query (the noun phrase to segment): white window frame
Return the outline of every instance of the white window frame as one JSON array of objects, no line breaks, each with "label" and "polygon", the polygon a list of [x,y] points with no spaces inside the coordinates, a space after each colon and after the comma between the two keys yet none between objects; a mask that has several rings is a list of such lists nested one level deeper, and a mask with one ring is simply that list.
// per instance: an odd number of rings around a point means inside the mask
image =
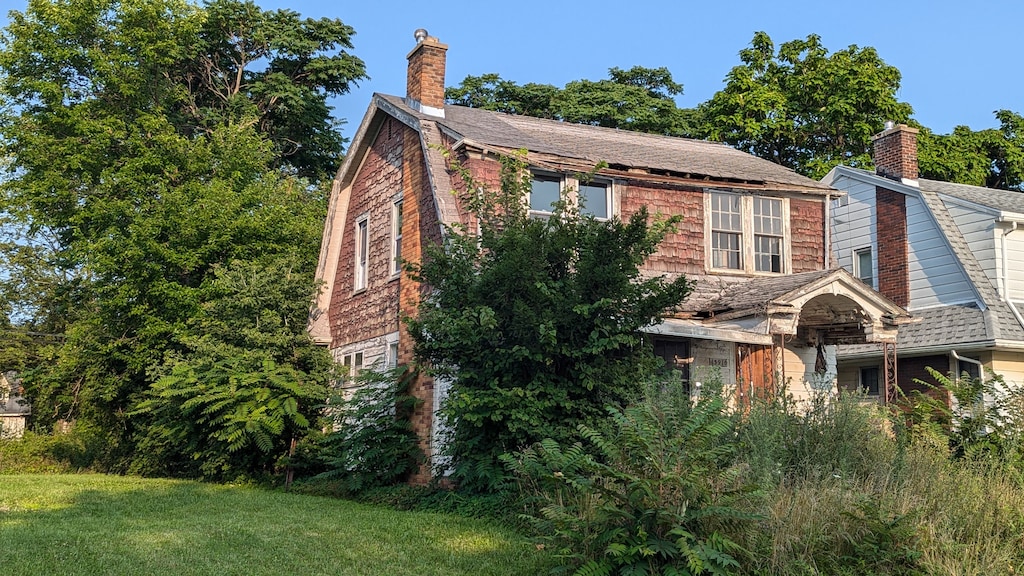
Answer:
[{"label": "white window frame", "polygon": [[402,222],[404,219],[404,213],[403,198],[400,194],[392,203],[391,258],[391,271],[392,277],[396,277],[400,276],[402,269],[401,260]]},{"label": "white window frame", "polygon": [[[557,181],[559,185],[559,198],[563,197],[570,206],[579,206],[579,185],[586,185],[603,186],[605,190],[605,204],[607,211],[605,216],[594,215],[595,219],[601,221],[607,221],[619,213],[614,180],[598,176],[584,178],[540,170],[530,170],[531,184],[534,179]],[[552,215],[551,209],[544,210],[540,209],[534,209],[531,204],[531,199],[528,192],[525,204],[531,217],[547,218]],[[584,216],[589,213],[583,212]]]},{"label": "white window frame", "polygon": [[[710,189],[705,191],[704,197],[705,267],[706,271],[718,273],[774,276],[792,273],[792,255],[790,221],[790,203],[789,198],[749,194]],[[723,228],[713,228],[712,223],[712,199],[714,195],[730,196],[739,199],[741,224],[739,233],[740,257],[739,268],[718,267],[714,266],[714,256],[713,235],[715,231],[730,233],[737,232]],[[776,236],[772,234],[755,233],[754,212],[754,198],[780,202],[782,225],[780,271],[758,271],[757,266],[755,236]]]},{"label": "white window frame", "polygon": [[[855,249],[853,255],[853,272],[855,276],[869,286],[874,288],[875,284],[874,261],[874,252],[871,246]],[[867,273],[868,278],[866,279],[860,257],[866,254],[868,256],[870,264]]]},{"label": "white window frame", "polygon": [[354,253],[354,291],[366,290],[368,283],[369,235],[369,214],[364,214],[356,219],[354,239],[355,246]]}]

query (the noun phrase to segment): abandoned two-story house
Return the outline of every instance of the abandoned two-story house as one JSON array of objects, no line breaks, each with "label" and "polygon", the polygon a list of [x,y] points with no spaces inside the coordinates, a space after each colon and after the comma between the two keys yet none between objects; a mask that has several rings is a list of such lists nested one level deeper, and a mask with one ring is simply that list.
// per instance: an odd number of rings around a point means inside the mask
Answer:
[{"label": "abandoned two-story house", "polygon": [[[310,329],[315,340],[329,347],[337,361],[355,369],[412,362],[412,343],[399,318],[414,312],[426,289],[402,274],[401,260],[417,261],[426,245],[441,242],[448,228],[467,217],[454,191],[463,183],[448,161],[453,157],[480,182],[498,188],[501,156],[525,149],[533,180],[528,207],[544,213],[563,188],[587,197],[586,209],[599,218],[627,218],[644,205],[654,212],[684,216],[682,222],[645,264],[645,274],[686,275],[695,282],[695,290],[672,317],[648,330],[656,353],[681,367],[691,381],[716,370],[741,403],[758,391],[786,382],[797,396],[812,394],[815,385],[831,390],[836,372],[836,344],[866,344],[894,362],[898,325],[908,317],[905,310],[840,268],[831,268],[830,209],[839,191],[780,166],[720,144],[537,119],[444,104],[446,45],[418,30],[417,43],[408,57],[406,96],[374,95],[334,181],[317,273],[326,285],[314,307]],[[437,426],[433,413],[444,397],[444,387],[420,376],[412,392],[424,401],[413,422],[426,453],[431,455]],[[575,176],[592,170],[601,162],[604,167],[583,184]]]},{"label": "abandoned two-story house", "polygon": [[[889,127],[874,138],[874,172],[837,166],[822,181],[848,193],[833,200],[831,211],[835,255],[839,264],[901,306],[908,308],[917,321],[899,328],[898,385],[903,392],[928,389],[917,381],[933,382],[925,367],[944,373],[980,375],[980,367],[1003,375],[1007,384],[1024,385],[1024,320],[1020,308],[1024,298],[1024,232],[1016,232],[1024,222],[1024,194],[918,178],[917,129],[901,125]],[[846,346],[839,348],[838,381],[841,387],[860,387],[878,394],[883,360],[875,346]]]}]

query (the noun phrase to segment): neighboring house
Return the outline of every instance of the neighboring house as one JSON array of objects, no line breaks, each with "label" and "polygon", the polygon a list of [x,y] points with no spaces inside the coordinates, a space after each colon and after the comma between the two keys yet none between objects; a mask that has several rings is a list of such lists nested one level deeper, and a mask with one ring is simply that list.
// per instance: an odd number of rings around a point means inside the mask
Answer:
[{"label": "neighboring house", "polygon": [[[543,214],[562,189],[570,190],[570,197],[587,195],[586,209],[599,218],[628,217],[645,205],[650,211],[683,216],[683,222],[645,264],[644,274],[685,275],[695,281],[695,291],[672,318],[648,330],[656,353],[694,382],[717,373],[740,403],[785,381],[797,397],[809,396],[816,387],[833,390],[836,344],[864,343],[892,353],[898,324],[908,319],[905,310],[863,284],[842,268],[830,269],[829,210],[839,191],[780,166],[720,144],[587,126],[448,105],[444,101],[446,46],[418,30],[416,46],[409,55],[407,96],[374,95],[334,181],[317,272],[325,284],[311,316],[310,331],[316,341],[330,348],[336,360],[355,371],[370,366],[412,362],[412,343],[399,318],[414,313],[426,289],[402,274],[400,260],[417,261],[428,244],[441,242],[447,226],[466,222],[467,215],[454,192],[466,186],[448,160],[454,158],[486,186],[499,187],[499,157],[525,149],[534,185],[527,201],[531,210]],[[444,386],[421,376],[412,392],[424,402],[412,422],[428,455],[435,453],[435,410],[445,396]],[[601,161],[606,166],[583,186],[575,175],[591,171]]]},{"label": "neighboring house", "polygon": [[31,412],[31,408],[28,402],[22,396],[21,380],[17,377],[14,371],[0,374],[0,439],[11,438],[20,438],[24,433],[26,426],[27,419]]},{"label": "neighboring house", "polygon": [[[935,382],[924,368],[930,367],[944,373],[979,375],[979,365],[1003,375],[1008,383],[1024,384],[1024,323],[1020,311],[1024,297],[1024,231],[1016,232],[1024,220],[1024,194],[918,178],[916,129],[901,125],[888,128],[874,138],[875,173],[846,167],[835,167],[822,181],[848,194],[833,201],[831,211],[834,253],[839,264],[895,302],[907,308],[917,321],[899,327],[897,379],[901,391],[929,390],[914,381]],[[839,387],[866,388],[877,393],[882,361],[875,347],[853,346],[839,348]]]}]

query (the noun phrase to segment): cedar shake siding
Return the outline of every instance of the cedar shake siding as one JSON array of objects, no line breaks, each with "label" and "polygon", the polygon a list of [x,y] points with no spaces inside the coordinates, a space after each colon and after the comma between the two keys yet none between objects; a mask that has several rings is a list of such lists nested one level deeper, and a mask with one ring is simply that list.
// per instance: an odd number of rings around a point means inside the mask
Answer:
[{"label": "cedar shake siding", "polygon": [[790,220],[792,263],[792,273],[798,273],[826,269],[827,264],[824,246],[824,203],[820,200],[802,200],[794,198],[790,200]]},{"label": "cedar shake siding", "polygon": [[[352,184],[351,197],[344,226],[345,241],[341,248],[329,313],[332,341],[336,343],[353,343],[398,330],[399,318],[398,282],[391,272],[391,236],[392,204],[402,191],[402,171],[403,135],[407,129],[395,119],[387,119],[381,126]],[[356,223],[363,215],[368,216],[369,242],[366,289],[355,291],[355,239]]]},{"label": "cedar shake siding", "polygon": [[676,226],[676,232],[667,236],[658,249],[644,264],[645,270],[656,273],[703,274],[705,257],[704,234],[704,192],[700,189],[631,181],[624,184],[617,183],[613,193],[620,195],[621,219],[626,221],[643,206],[647,206],[649,213],[653,216],[660,212],[666,215],[681,215],[684,219]]}]

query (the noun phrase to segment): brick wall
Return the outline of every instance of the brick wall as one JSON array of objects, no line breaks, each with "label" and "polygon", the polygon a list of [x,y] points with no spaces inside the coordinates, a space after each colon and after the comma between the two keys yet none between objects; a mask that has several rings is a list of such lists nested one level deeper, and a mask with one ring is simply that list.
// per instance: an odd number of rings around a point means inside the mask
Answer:
[{"label": "brick wall", "polygon": [[913,357],[900,357],[897,350],[897,384],[904,394],[909,395],[915,391],[929,394],[933,393],[931,388],[914,381],[921,380],[934,386],[938,384],[932,376],[927,372],[926,367],[932,368],[946,375],[950,369],[950,361],[948,356],[940,355]]},{"label": "brick wall", "polygon": [[876,168],[876,173],[889,178],[898,179],[904,178],[914,180],[918,179],[917,129],[902,125],[898,125],[883,132],[873,137],[873,158]]},{"label": "brick wall", "polygon": [[810,200],[790,199],[790,220],[792,263],[792,272],[796,273],[820,270],[826,268],[824,242],[824,200]]},{"label": "brick wall", "polygon": [[906,204],[905,195],[882,188],[876,188],[876,203],[878,262],[878,291],[900,306],[906,307],[909,303],[909,285]]},{"label": "brick wall", "polygon": [[[403,148],[402,161],[404,212],[403,217],[403,259],[413,262],[421,261],[426,247],[432,243],[440,243],[442,238],[437,208],[426,171],[426,164],[419,135],[415,130],[405,127],[403,133]],[[435,410],[434,395],[435,383],[433,379],[424,374],[417,374],[411,388],[412,395],[422,401],[411,416],[412,427],[419,437],[419,446],[427,458],[426,462],[411,479],[412,484],[425,484],[431,480],[430,460],[432,456],[433,415]],[[428,288],[411,280],[403,274],[401,281],[399,298],[402,316],[414,316],[418,306]],[[412,338],[403,326],[399,334],[399,364],[410,365],[414,362]]]},{"label": "brick wall", "polygon": [[[332,341],[334,348],[398,330],[398,297],[399,281],[391,274],[392,203],[402,189],[403,125],[390,117],[382,126],[353,182],[348,210],[343,224],[345,232],[341,249],[329,313]],[[367,289],[354,293],[355,265],[355,223],[362,215],[368,215],[369,246],[367,268]]]}]

